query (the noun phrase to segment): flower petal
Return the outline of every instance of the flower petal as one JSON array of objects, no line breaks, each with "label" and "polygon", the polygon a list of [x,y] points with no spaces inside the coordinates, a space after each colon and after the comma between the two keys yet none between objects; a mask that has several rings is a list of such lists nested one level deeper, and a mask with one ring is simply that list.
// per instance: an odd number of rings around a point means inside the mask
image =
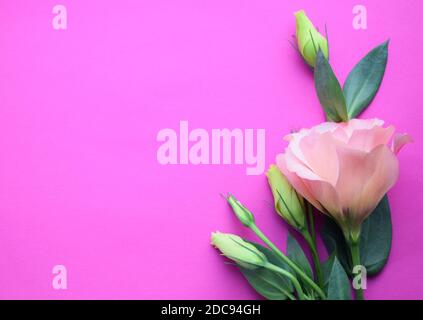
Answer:
[{"label": "flower petal", "polygon": [[391,139],[394,132],[394,126],[390,126],[386,128],[381,127],[377,127],[370,129],[365,129],[355,130],[352,134],[348,142],[348,146],[355,149],[367,152],[371,151],[376,147],[380,145],[387,145]]},{"label": "flower petal", "polygon": [[334,138],[332,132],[326,132],[321,134],[311,134],[303,138],[300,143],[300,148],[306,160],[306,162],[313,172],[323,179],[335,186],[338,176],[338,161],[336,153],[336,146],[342,142]]},{"label": "flower petal", "polygon": [[350,137],[354,131],[359,130],[368,130],[372,129],[376,127],[382,127],[384,123],[384,121],[376,118],[372,119],[352,119],[345,123],[345,129],[349,135]]},{"label": "flower petal", "polygon": [[322,208],[321,212],[325,213],[333,217],[335,220],[340,221],[344,220],[342,213],[342,208],[338,193],[334,186],[327,181],[309,180],[305,180],[304,183],[311,192],[313,196],[319,203]]},{"label": "flower petal", "polygon": [[383,144],[374,149],[369,153],[346,148],[337,148],[340,165],[339,178],[337,185],[337,189],[343,210],[346,214],[350,215],[349,219],[357,226],[361,224],[364,220],[374,209],[389,189],[393,186],[397,179],[398,175],[398,162],[395,156],[389,148]]},{"label": "flower petal", "polygon": [[313,206],[322,211],[324,210],[318,201],[316,200],[306,184],[304,179],[299,177],[296,173],[288,169],[286,161],[286,154],[279,154],[276,159],[276,162],[278,167],[286,178],[287,178],[290,183],[298,193],[310,202]]},{"label": "flower petal", "polygon": [[412,137],[408,134],[404,134],[396,133],[393,138],[392,145],[392,150],[395,154],[399,154],[398,153],[404,145],[413,141]]}]

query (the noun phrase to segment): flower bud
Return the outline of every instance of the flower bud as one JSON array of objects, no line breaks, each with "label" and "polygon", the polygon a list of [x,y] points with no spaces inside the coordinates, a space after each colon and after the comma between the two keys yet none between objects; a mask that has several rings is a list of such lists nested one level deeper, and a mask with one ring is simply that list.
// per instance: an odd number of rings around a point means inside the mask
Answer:
[{"label": "flower bud", "polygon": [[315,28],[312,23],[308,18],[303,10],[295,12],[296,22],[296,36],[299,50],[302,56],[305,60],[311,67],[315,67],[316,58],[319,47],[326,59],[328,59],[328,44],[327,39],[320,34]]},{"label": "flower bud", "polygon": [[268,261],[265,255],[258,250],[255,246],[247,242],[238,236],[237,235],[214,232],[211,237],[212,245],[221,251],[223,255],[230,259],[234,261],[238,264],[249,269],[253,269],[264,266]]},{"label": "flower bud", "polygon": [[249,227],[254,224],[254,217],[252,213],[244,206],[233,196],[229,195],[226,199],[232,208],[234,212],[238,218],[244,226]]},{"label": "flower bud", "polygon": [[276,165],[271,165],[266,174],[273,194],[276,211],[286,222],[298,230],[302,230],[306,228],[306,221],[304,204],[304,200],[295,190]]}]

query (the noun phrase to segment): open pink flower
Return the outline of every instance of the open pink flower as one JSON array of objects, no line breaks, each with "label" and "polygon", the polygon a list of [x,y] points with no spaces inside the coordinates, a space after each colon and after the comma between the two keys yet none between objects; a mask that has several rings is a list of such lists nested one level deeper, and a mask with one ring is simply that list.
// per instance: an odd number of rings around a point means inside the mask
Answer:
[{"label": "open pink flower", "polygon": [[403,145],[411,141],[411,137],[406,134],[394,134],[394,127],[383,128],[383,121],[377,119],[365,120],[353,119],[346,123],[325,122],[310,129],[303,129],[284,138],[290,142],[284,153],[277,156],[277,165],[296,190],[312,204],[322,212],[334,218],[342,229],[346,237],[358,238],[360,231],[360,225],[375,208],[385,194],[396,182],[399,170],[396,155]]}]

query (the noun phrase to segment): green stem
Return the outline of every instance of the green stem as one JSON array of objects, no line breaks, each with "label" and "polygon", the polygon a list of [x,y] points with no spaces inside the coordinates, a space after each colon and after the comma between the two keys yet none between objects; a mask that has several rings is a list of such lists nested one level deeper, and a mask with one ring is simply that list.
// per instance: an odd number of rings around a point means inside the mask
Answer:
[{"label": "green stem", "polygon": [[282,292],[291,300],[297,300],[295,296],[292,294],[286,291]]},{"label": "green stem", "polygon": [[317,277],[318,285],[319,283],[320,288],[324,289],[324,282],[322,270],[321,265],[318,254],[317,249],[316,243],[312,236],[308,231],[304,231],[302,234],[306,241],[310,250],[312,257]]},{"label": "green stem", "polygon": [[290,279],[294,286],[297,292],[299,300],[305,300],[304,292],[303,291],[300,284],[296,278],[296,277],[287,271],[277,266],[270,263],[269,263],[264,266],[264,267],[268,269],[276,272]]},{"label": "green stem", "polygon": [[[354,266],[361,265],[360,260],[359,243],[358,239],[357,241],[351,241],[350,246],[351,253],[352,257],[353,267],[354,269]],[[357,289],[355,288],[354,288],[356,295],[356,299],[359,300],[364,300],[364,295],[363,290],[361,287]]]},{"label": "green stem", "polygon": [[307,203],[307,210],[309,221],[310,228],[311,232],[312,239],[315,244],[317,243],[316,240],[316,235],[314,219],[313,210],[312,206],[308,201]]},{"label": "green stem", "polygon": [[322,299],[327,299],[324,293],[318,285],[308,276],[292,261],[277,248],[261,231],[254,223],[250,227],[253,232],[270,248],[292,269],[308,284],[317,292]]},{"label": "green stem", "polygon": [[307,231],[302,233],[308,245],[311,252],[319,286],[323,289],[324,287],[324,282],[321,264],[319,258],[317,249],[317,245],[315,225],[314,219],[313,208],[311,204],[307,201],[307,211],[309,223],[310,232]]}]

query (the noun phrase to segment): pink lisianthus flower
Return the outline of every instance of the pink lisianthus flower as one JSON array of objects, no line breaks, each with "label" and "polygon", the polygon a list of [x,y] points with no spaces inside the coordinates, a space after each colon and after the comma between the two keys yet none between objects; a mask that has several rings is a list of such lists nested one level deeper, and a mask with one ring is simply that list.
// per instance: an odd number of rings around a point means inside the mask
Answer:
[{"label": "pink lisianthus flower", "polygon": [[320,211],[332,217],[342,229],[347,240],[357,241],[360,234],[360,227],[363,222],[375,208],[382,198],[395,183],[398,177],[399,167],[396,155],[403,145],[411,141],[411,137],[406,134],[394,134],[394,126],[383,128],[383,121],[378,119],[365,120],[353,119],[345,123],[325,122],[309,129],[303,129],[299,132],[290,134],[285,137],[289,144],[284,153],[277,155],[277,164],[279,168],[296,190]]}]

